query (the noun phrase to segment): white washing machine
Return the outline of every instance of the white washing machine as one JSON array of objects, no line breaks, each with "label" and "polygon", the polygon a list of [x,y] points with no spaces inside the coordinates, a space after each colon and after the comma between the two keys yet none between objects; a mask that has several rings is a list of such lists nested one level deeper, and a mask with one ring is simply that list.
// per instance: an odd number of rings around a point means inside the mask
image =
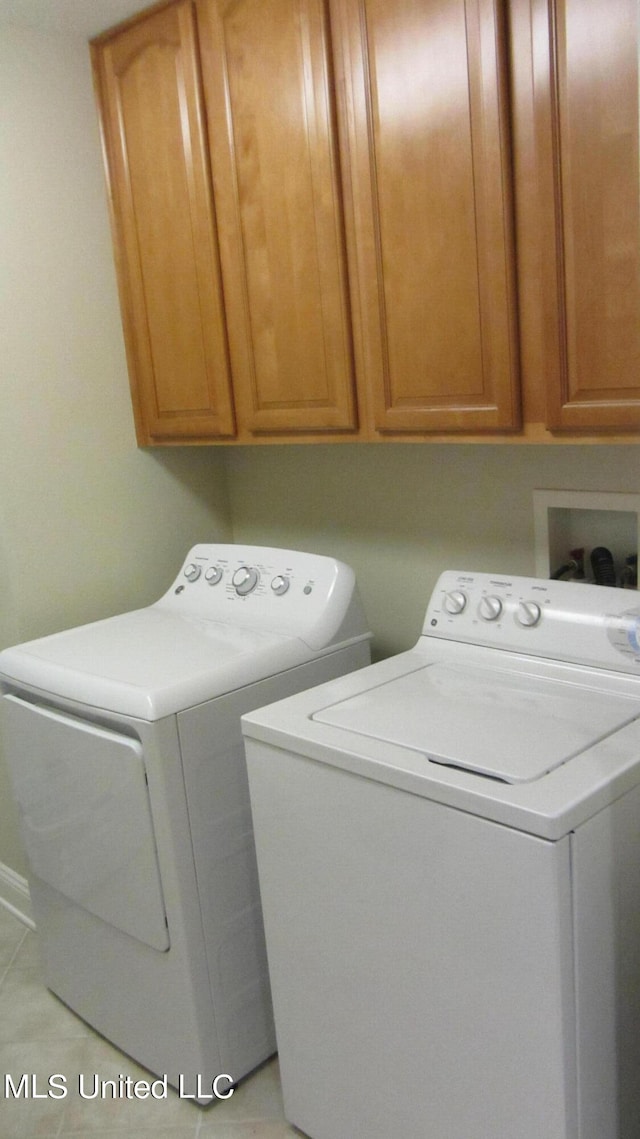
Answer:
[{"label": "white washing machine", "polygon": [[47,985],[97,1030],[146,1067],[200,1099],[211,1098],[211,1079],[224,1072],[236,1081],[274,1052],[275,1046],[240,720],[241,713],[370,662],[369,639],[352,569],[332,559],[293,551],[230,545],[194,546],[171,589],[152,606],[5,650],[0,656],[4,740],[30,871],[30,884]]},{"label": "white washing machine", "polygon": [[246,716],[243,721],[286,1115],[289,1121],[315,1139],[638,1139],[640,1129],[640,606],[633,592],[578,584],[447,571],[440,579],[429,604],[421,637],[413,650]]}]

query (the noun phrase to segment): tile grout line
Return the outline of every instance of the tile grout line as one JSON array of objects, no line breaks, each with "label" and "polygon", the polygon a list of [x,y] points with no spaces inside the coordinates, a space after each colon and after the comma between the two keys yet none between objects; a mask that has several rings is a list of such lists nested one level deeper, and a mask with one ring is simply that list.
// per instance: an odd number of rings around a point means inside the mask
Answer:
[{"label": "tile grout line", "polygon": [[2,987],[8,973],[15,961],[21,947],[29,931],[25,929],[7,965],[0,975],[0,987]]}]

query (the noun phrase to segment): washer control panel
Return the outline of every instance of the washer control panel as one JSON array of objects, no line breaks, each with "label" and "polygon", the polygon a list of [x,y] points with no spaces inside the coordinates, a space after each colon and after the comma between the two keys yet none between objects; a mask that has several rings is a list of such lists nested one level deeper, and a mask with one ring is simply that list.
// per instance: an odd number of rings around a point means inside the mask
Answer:
[{"label": "washer control panel", "polygon": [[325,556],[266,547],[219,544],[200,544],[190,550],[172,586],[155,605],[180,613],[192,620],[231,622],[240,626],[302,637],[313,649],[334,643],[336,636],[369,638],[353,572],[349,566]]},{"label": "washer control panel", "polygon": [[640,602],[634,606],[632,592],[615,588],[534,578],[446,571],[440,578],[430,600],[423,628],[423,635],[488,646],[575,663],[581,663],[636,673],[640,672]]},{"label": "washer control panel", "polygon": [[[542,619],[544,602],[533,600],[534,591],[546,593],[537,582],[531,589],[531,599],[525,596],[526,590],[521,591],[518,596],[514,596],[513,584],[516,580],[508,582],[493,580],[488,587],[481,585],[478,591],[476,579],[471,583],[468,575],[461,575],[462,580],[453,588],[443,590],[441,605],[443,612],[449,616],[465,615],[466,621],[497,622],[511,617],[516,623],[524,628],[531,628],[538,625]],[[496,592],[490,591],[492,584]],[[435,627],[432,620],[431,626]]]}]

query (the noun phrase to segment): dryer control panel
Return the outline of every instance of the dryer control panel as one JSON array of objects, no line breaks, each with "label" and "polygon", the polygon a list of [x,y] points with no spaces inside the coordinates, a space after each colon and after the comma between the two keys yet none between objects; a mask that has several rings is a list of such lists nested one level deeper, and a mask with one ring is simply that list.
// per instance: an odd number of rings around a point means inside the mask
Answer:
[{"label": "dryer control panel", "polygon": [[369,637],[359,597],[354,572],[349,566],[332,558],[316,554],[275,548],[226,544],[200,544],[190,550],[176,579],[168,592],[155,604],[196,620],[220,621],[243,627],[298,637],[316,651],[340,641]]},{"label": "dryer control panel", "polygon": [[430,600],[422,632],[423,636],[437,637],[553,659],[640,674],[640,603],[634,605],[634,593],[609,587],[543,579],[446,570],[440,577]]}]

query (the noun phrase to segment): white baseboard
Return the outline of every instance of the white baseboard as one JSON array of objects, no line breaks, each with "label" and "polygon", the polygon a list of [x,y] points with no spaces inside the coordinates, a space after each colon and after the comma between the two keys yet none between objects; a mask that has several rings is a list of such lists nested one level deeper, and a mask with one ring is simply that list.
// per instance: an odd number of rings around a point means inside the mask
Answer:
[{"label": "white baseboard", "polygon": [[6,865],[0,862],[0,906],[6,909],[27,926],[31,929],[35,929],[35,923],[33,918],[28,881]]}]

